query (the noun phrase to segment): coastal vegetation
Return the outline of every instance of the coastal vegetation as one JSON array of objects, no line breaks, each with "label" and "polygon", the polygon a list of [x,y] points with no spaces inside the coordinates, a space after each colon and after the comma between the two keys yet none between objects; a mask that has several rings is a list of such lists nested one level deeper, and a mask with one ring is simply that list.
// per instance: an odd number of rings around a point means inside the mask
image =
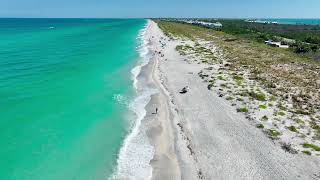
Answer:
[{"label": "coastal vegetation", "polygon": [[248,108],[246,107],[241,107],[243,108],[239,108],[238,111],[239,112],[241,112],[245,113],[249,112]]},{"label": "coastal vegetation", "polygon": [[[320,60],[320,54],[319,50],[320,46],[320,26],[310,25],[295,25],[264,23],[260,23],[248,22],[244,20],[224,19],[218,19],[223,24],[222,31],[239,37],[257,41],[263,43],[268,40],[280,41],[284,44],[290,45],[293,52],[315,58],[315,59]],[[215,22],[216,20],[207,19],[204,21],[211,21]]]},{"label": "coastal vegetation", "polygon": [[306,148],[310,148],[315,150],[316,151],[320,151],[320,147],[313,144],[306,144],[308,143],[302,145],[304,146],[302,147]]},{"label": "coastal vegetation", "polygon": [[[201,63],[206,64],[207,68],[205,68],[198,73],[199,77],[208,84],[208,90],[216,92],[218,96],[226,99],[231,105],[236,107],[237,111],[242,113],[259,128],[268,134],[271,139],[283,142],[289,147],[305,153],[306,144],[312,144],[316,147],[320,146],[320,94],[319,90],[320,86],[320,62],[316,61],[310,57],[302,56],[293,51],[289,50],[271,47],[253,39],[234,33],[214,30],[197,26],[173,22],[162,21],[158,21],[159,27],[172,39],[179,39],[185,42],[176,47],[177,51],[186,58],[187,62]],[[315,155],[316,148],[310,148],[311,155]],[[295,141],[286,141],[289,139],[299,139]],[[297,152],[291,150],[287,152]]]},{"label": "coastal vegetation", "polygon": [[269,135],[273,137],[273,138],[279,136],[281,133],[274,129],[269,129],[268,134],[269,132]]}]

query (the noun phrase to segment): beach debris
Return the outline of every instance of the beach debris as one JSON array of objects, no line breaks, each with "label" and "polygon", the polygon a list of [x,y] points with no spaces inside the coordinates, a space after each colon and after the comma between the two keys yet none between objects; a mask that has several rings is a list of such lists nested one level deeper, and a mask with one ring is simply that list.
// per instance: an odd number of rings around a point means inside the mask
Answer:
[{"label": "beach debris", "polygon": [[158,108],[156,106],[155,112],[151,113],[153,114],[157,114],[158,112]]},{"label": "beach debris", "polygon": [[198,171],[198,178],[200,179],[204,179],[203,173],[202,172],[200,168]]},{"label": "beach debris", "polygon": [[287,152],[288,152],[292,154],[297,154],[298,152],[298,151],[292,148],[291,144],[285,143],[281,143],[281,148]]},{"label": "beach debris", "polygon": [[208,90],[211,90],[214,85],[215,84],[209,84],[207,87]]},{"label": "beach debris", "polygon": [[320,179],[320,171],[318,174],[314,173],[313,176],[315,179]]},{"label": "beach debris", "polygon": [[188,92],[189,88],[188,86],[184,87],[183,87],[179,93],[182,94],[184,94]]},{"label": "beach debris", "polygon": [[187,145],[188,150],[189,149],[191,155],[194,155],[195,153],[192,148],[190,143],[189,145]]},{"label": "beach debris", "polygon": [[183,128],[182,124],[180,123],[176,124],[179,126],[182,132],[184,131]]}]

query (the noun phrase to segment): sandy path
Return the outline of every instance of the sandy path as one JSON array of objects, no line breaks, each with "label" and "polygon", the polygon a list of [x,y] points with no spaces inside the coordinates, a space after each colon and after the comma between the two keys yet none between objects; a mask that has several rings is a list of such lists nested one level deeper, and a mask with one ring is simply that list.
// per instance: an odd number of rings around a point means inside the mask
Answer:
[{"label": "sandy path", "polygon": [[[154,124],[154,129],[150,132],[159,132],[150,134],[157,150],[154,160],[151,163],[154,169],[153,176],[154,179],[196,179],[200,177],[207,179],[317,179],[316,174],[320,173],[320,163],[319,159],[301,154],[297,154],[293,155],[285,152],[279,146],[274,144],[269,138],[253,125],[241,114],[237,113],[235,109],[226,101],[207,89],[206,85],[197,74],[204,66],[200,64],[190,64],[183,59],[175,50],[178,41],[162,41],[166,43],[166,47],[160,51],[164,54],[164,58],[158,55],[155,56],[154,78],[157,88],[161,90],[160,94],[153,98],[158,103],[161,112],[158,116],[158,124]],[[154,23],[151,27],[154,38],[165,37]],[[185,94],[180,94],[179,90],[187,85],[191,89]],[[158,39],[154,40],[157,50],[161,49]]]}]

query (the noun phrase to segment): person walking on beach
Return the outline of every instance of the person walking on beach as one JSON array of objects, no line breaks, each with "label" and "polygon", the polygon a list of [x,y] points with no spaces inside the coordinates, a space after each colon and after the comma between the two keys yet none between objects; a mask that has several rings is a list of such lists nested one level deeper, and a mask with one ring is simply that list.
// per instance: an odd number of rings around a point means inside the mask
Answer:
[{"label": "person walking on beach", "polygon": [[158,108],[156,108],[156,110],[155,114],[157,114],[158,110]]}]

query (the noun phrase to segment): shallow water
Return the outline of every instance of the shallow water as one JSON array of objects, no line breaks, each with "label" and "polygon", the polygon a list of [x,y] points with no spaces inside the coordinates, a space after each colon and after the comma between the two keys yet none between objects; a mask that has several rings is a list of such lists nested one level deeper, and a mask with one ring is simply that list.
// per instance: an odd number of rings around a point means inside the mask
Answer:
[{"label": "shallow water", "polygon": [[0,135],[0,179],[31,179],[35,180],[52,179],[105,179],[111,175],[116,168],[117,156],[129,129],[133,115],[128,107],[137,95],[133,85],[131,69],[135,67],[140,58],[137,49],[141,42],[137,38],[141,29],[147,24],[145,20],[84,19],[83,19],[0,19]]},{"label": "shallow water", "polygon": [[259,20],[270,22],[276,22],[280,24],[284,24],[299,25],[320,25],[320,19],[290,19],[282,18],[284,19],[279,18],[281,19],[261,19]]}]

